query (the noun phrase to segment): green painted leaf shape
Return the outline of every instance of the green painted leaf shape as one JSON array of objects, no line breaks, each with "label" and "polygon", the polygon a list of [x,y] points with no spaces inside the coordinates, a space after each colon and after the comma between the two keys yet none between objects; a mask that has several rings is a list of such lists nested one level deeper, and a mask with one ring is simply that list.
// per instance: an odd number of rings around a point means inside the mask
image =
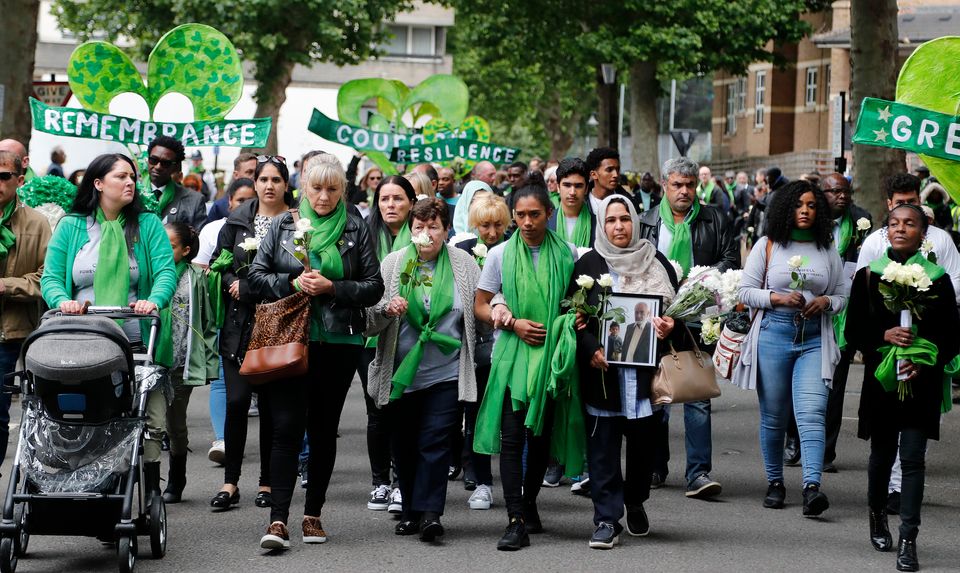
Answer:
[{"label": "green painted leaf shape", "polygon": [[454,125],[460,124],[466,116],[469,108],[469,91],[465,83],[458,77],[446,74],[436,74],[428,78],[413,88],[401,105],[403,110],[408,110],[417,104],[428,103],[434,106],[439,111],[442,118]]},{"label": "green painted leaf shape", "polygon": [[395,85],[397,95],[396,100],[392,101],[382,97],[377,97],[377,112],[392,121],[396,121],[397,125],[398,131],[405,132],[406,128],[402,121],[403,110],[397,106],[408,96],[410,89],[407,85],[398,80],[388,80]]},{"label": "green painted leaf shape", "polygon": [[139,95],[149,102],[147,90],[140,75],[132,61],[127,55],[114,45],[103,41],[89,41],[78,46],[71,55],[67,68],[70,87],[85,109],[100,113],[109,113],[109,104],[114,97],[123,93],[131,92]]},{"label": "green painted leaf shape", "polygon": [[[176,27],[163,36],[154,48],[148,60],[148,103],[152,111],[163,96],[169,93],[183,94],[193,105],[195,121],[223,119],[241,98],[243,86],[242,78],[243,70],[235,48],[226,36],[214,28],[203,24],[191,23]],[[214,84],[210,83],[211,72],[218,74],[221,81]],[[212,46],[223,46],[220,50],[209,48]]]},{"label": "green painted leaf shape", "polygon": [[378,78],[369,78],[349,81],[339,88],[337,100],[337,110],[339,121],[359,126],[363,126],[360,116],[360,112],[364,104],[371,99],[377,98],[379,111],[386,117],[391,117],[382,113],[386,106],[393,110],[401,109],[403,97],[395,81]]}]

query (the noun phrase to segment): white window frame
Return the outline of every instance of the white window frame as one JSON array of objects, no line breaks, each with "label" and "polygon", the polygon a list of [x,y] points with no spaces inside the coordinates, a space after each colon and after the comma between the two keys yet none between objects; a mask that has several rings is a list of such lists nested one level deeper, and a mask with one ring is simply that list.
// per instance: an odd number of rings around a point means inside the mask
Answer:
[{"label": "white window frame", "polygon": [[754,124],[756,128],[764,128],[764,117],[766,109],[765,102],[766,84],[767,70],[759,70],[755,72],[755,111]]},{"label": "white window frame", "polygon": [[[413,58],[435,58],[443,56],[438,52],[437,41],[437,26],[427,26],[390,23],[388,27],[406,28],[406,46],[403,54],[394,53],[386,53],[386,57]],[[429,29],[431,36],[431,54],[413,54],[413,29]]]},{"label": "white window frame", "polygon": [[805,106],[812,107],[817,104],[818,81],[819,71],[819,67],[815,66],[806,67],[805,74]]},{"label": "white window frame", "polygon": [[736,116],[738,96],[738,84],[734,82],[726,84],[725,114],[726,122],[725,135],[730,136],[736,134]]},{"label": "white window frame", "polygon": [[739,113],[745,113],[746,109],[746,102],[748,79],[746,76],[737,77],[737,102],[736,111]]}]

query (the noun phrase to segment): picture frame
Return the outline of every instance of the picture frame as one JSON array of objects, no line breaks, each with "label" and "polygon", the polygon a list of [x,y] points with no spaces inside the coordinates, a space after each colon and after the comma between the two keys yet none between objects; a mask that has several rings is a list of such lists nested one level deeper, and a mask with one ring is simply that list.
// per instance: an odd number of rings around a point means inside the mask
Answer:
[{"label": "picture frame", "polygon": [[[613,319],[607,320],[601,326],[601,341],[608,363],[617,365],[644,368],[656,368],[658,364],[658,342],[652,323],[652,317],[660,315],[663,302],[661,296],[641,294],[616,293],[610,295],[609,305],[604,311],[619,308],[626,319],[622,324]],[[641,323],[638,329],[638,319]]]}]

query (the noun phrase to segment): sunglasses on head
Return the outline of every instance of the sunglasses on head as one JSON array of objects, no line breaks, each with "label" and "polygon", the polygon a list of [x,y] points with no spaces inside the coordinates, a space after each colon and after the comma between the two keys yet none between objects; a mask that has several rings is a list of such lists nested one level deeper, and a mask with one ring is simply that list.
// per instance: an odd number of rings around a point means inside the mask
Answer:
[{"label": "sunglasses on head", "polygon": [[281,156],[259,155],[257,159],[258,164],[261,164],[269,162],[279,165],[285,165],[286,161],[285,157]]},{"label": "sunglasses on head", "polygon": [[168,168],[175,164],[175,160],[162,159],[151,154],[148,158],[148,163],[155,166],[159,164],[163,168]]},{"label": "sunglasses on head", "polygon": [[8,181],[13,178],[19,176],[19,174],[18,173],[8,172],[0,172],[0,181]]}]

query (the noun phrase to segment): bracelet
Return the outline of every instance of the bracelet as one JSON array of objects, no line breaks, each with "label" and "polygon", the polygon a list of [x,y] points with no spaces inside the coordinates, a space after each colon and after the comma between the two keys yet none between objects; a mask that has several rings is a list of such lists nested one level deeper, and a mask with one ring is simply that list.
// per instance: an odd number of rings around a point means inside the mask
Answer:
[{"label": "bracelet", "polygon": [[294,289],[298,292],[302,292],[302,288],[299,281],[299,278],[295,278],[293,281],[293,285]]}]

